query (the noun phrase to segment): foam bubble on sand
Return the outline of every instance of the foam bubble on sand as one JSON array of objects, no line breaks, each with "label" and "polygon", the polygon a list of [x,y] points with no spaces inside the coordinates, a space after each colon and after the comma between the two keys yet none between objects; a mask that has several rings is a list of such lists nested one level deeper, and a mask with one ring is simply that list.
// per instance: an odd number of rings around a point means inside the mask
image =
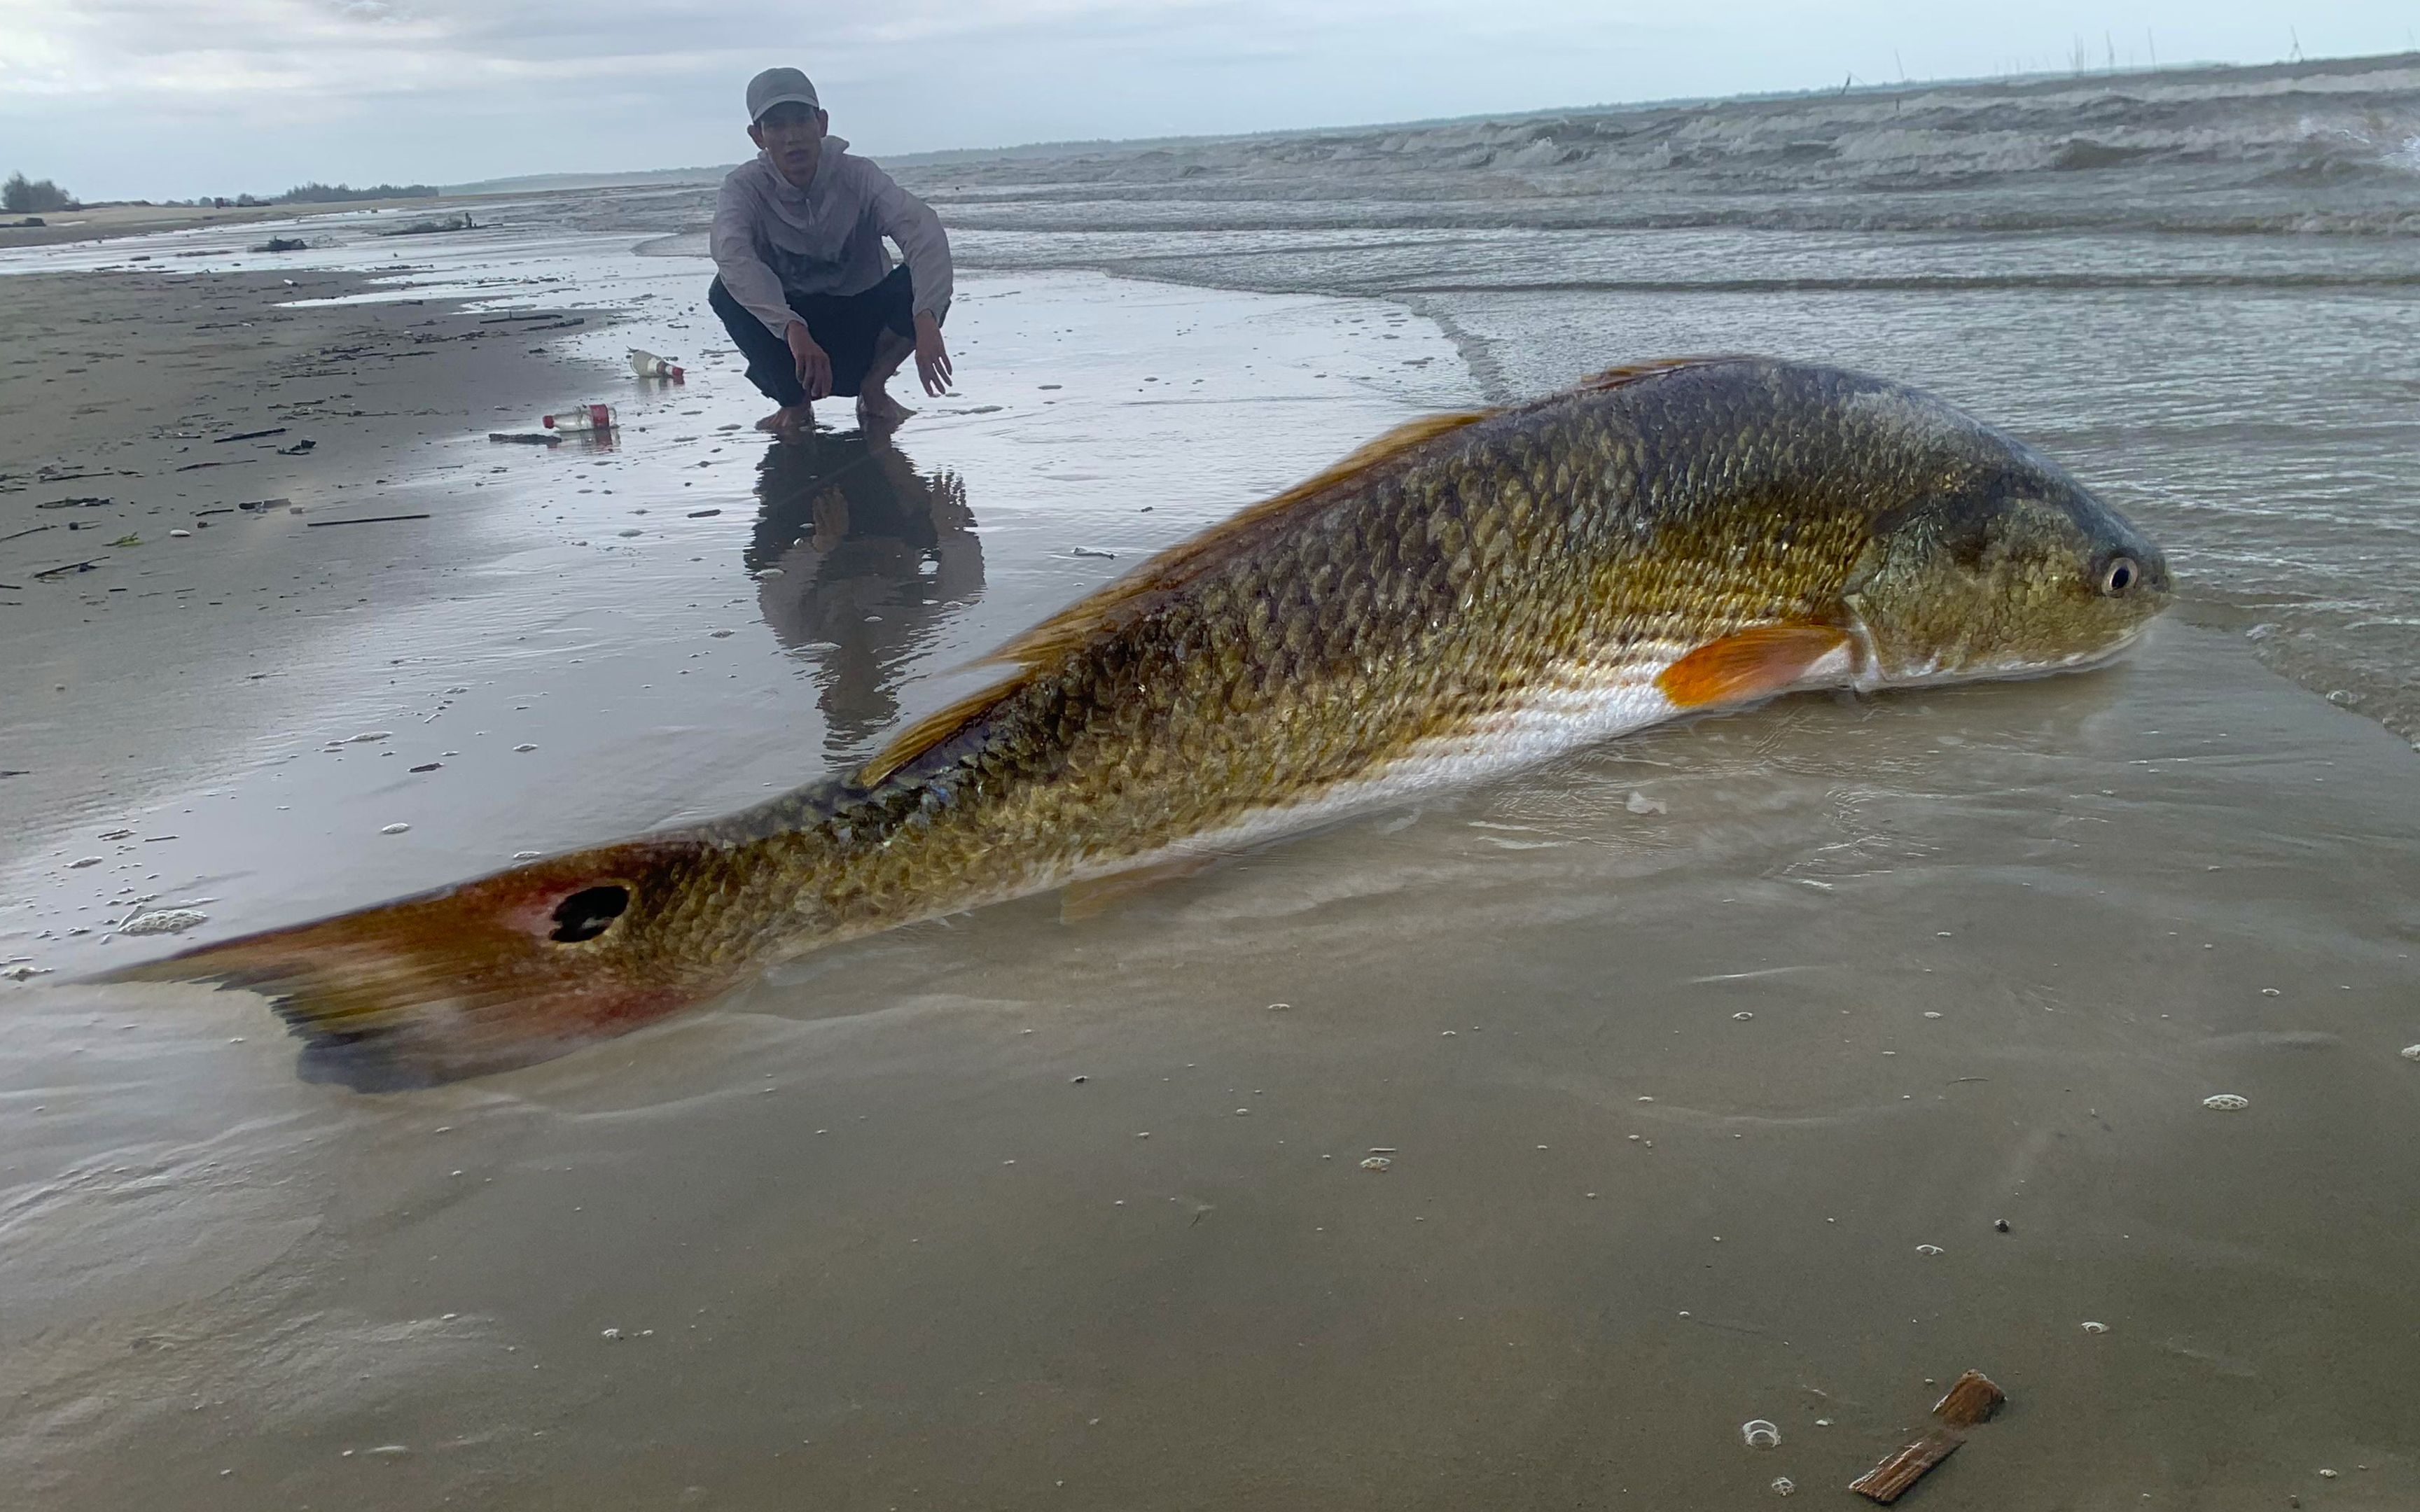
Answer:
[{"label": "foam bubble on sand", "polygon": [[135,915],[118,926],[116,933],[122,935],[141,935],[179,933],[207,921],[207,916],[197,911],[187,909],[166,909]]}]

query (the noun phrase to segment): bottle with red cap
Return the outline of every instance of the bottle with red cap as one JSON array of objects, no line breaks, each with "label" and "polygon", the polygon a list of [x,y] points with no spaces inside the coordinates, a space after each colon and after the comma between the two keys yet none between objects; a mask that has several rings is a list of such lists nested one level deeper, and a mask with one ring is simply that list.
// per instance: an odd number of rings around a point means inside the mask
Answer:
[{"label": "bottle with red cap", "polygon": [[592,403],[542,417],[542,424],[547,428],[558,431],[611,431],[616,424],[612,407],[603,403]]}]

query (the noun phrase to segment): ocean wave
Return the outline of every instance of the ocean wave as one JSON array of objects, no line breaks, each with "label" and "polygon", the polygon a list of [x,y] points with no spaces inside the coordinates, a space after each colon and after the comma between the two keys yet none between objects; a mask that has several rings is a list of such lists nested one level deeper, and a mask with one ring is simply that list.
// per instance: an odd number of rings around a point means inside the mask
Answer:
[{"label": "ocean wave", "polygon": [[1388,230],[1633,231],[1721,229],[1861,233],[2002,233],[2095,232],[2187,236],[2399,238],[2420,236],[2420,206],[2334,209],[2280,206],[1956,206],[1918,203],[1816,205],[1745,200],[1730,205],[1608,205],[1592,208],[1565,202],[1540,205],[1321,207],[1314,214],[1285,214],[1283,206],[1256,201],[1178,216],[1121,213],[1118,204],[1079,202],[1060,214],[951,214],[953,231],[1156,235],[1159,234]]},{"label": "ocean wave", "polygon": [[2374,163],[2377,167],[2401,174],[2420,174],[2420,125],[2408,110],[2392,116],[2371,111],[2357,121],[2323,121],[2305,116],[2301,124],[2307,140],[2328,154],[2321,161],[2330,164],[2348,162],[2357,167]]},{"label": "ocean wave", "polygon": [[[2404,186],[2420,167],[2420,59],[2403,57],[2251,69],[2210,69],[1541,114],[1512,117],[1156,144],[954,154],[900,165],[922,193],[969,205],[1036,204],[1086,189],[1100,198],[1171,196],[1278,201],[1298,193],[1491,201],[1696,193],[1732,195],[2011,189],[2047,183],[2069,194],[2082,182],[2137,199],[2174,192]],[[2383,206],[2310,207],[2375,217]]]},{"label": "ocean wave", "polygon": [[2168,271],[2135,274],[2037,272],[1976,275],[1892,274],[1865,277],[1799,277],[1515,281],[1388,285],[1388,292],[1411,295],[1470,293],[1673,293],[1941,292],[2024,289],[2056,291],[2205,289],[2257,290],[2406,290],[2420,288],[2420,273],[2313,272],[2242,273]]}]

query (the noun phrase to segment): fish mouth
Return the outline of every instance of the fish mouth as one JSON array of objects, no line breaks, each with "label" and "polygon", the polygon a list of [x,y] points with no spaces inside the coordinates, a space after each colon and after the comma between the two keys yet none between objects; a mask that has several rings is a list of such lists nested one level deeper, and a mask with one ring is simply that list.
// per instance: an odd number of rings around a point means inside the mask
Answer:
[{"label": "fish mouth", "polygon": [[1851,626],[1857,645],[1858,672],[1853,685],[1859,692],[1946,686],[1974,682],[2024,680],[2096,670],[2111,664],[2131,649],[2149,630],[2153,621],[2148,618],[2124,629],[2104,644],[2053,658],[1983,658],[1947,668],[1936,663],[1887,669],[1869,631],[1860,620]]}]

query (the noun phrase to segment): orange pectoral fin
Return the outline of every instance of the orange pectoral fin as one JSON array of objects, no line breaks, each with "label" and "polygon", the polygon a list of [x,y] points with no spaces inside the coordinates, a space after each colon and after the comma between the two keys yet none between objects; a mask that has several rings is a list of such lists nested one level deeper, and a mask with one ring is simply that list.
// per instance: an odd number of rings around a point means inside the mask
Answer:
[{"label": "orange pectoral fin", "polygon": [[1656,676],[1657,687],[1674,705],[1685,709],[1747,702],[1779,693],[1800,684],[1815,665],[1850,643],[1847,632],[1836,626],[1785,624],[1753,627],[1709,642],[1685,655]]}]

